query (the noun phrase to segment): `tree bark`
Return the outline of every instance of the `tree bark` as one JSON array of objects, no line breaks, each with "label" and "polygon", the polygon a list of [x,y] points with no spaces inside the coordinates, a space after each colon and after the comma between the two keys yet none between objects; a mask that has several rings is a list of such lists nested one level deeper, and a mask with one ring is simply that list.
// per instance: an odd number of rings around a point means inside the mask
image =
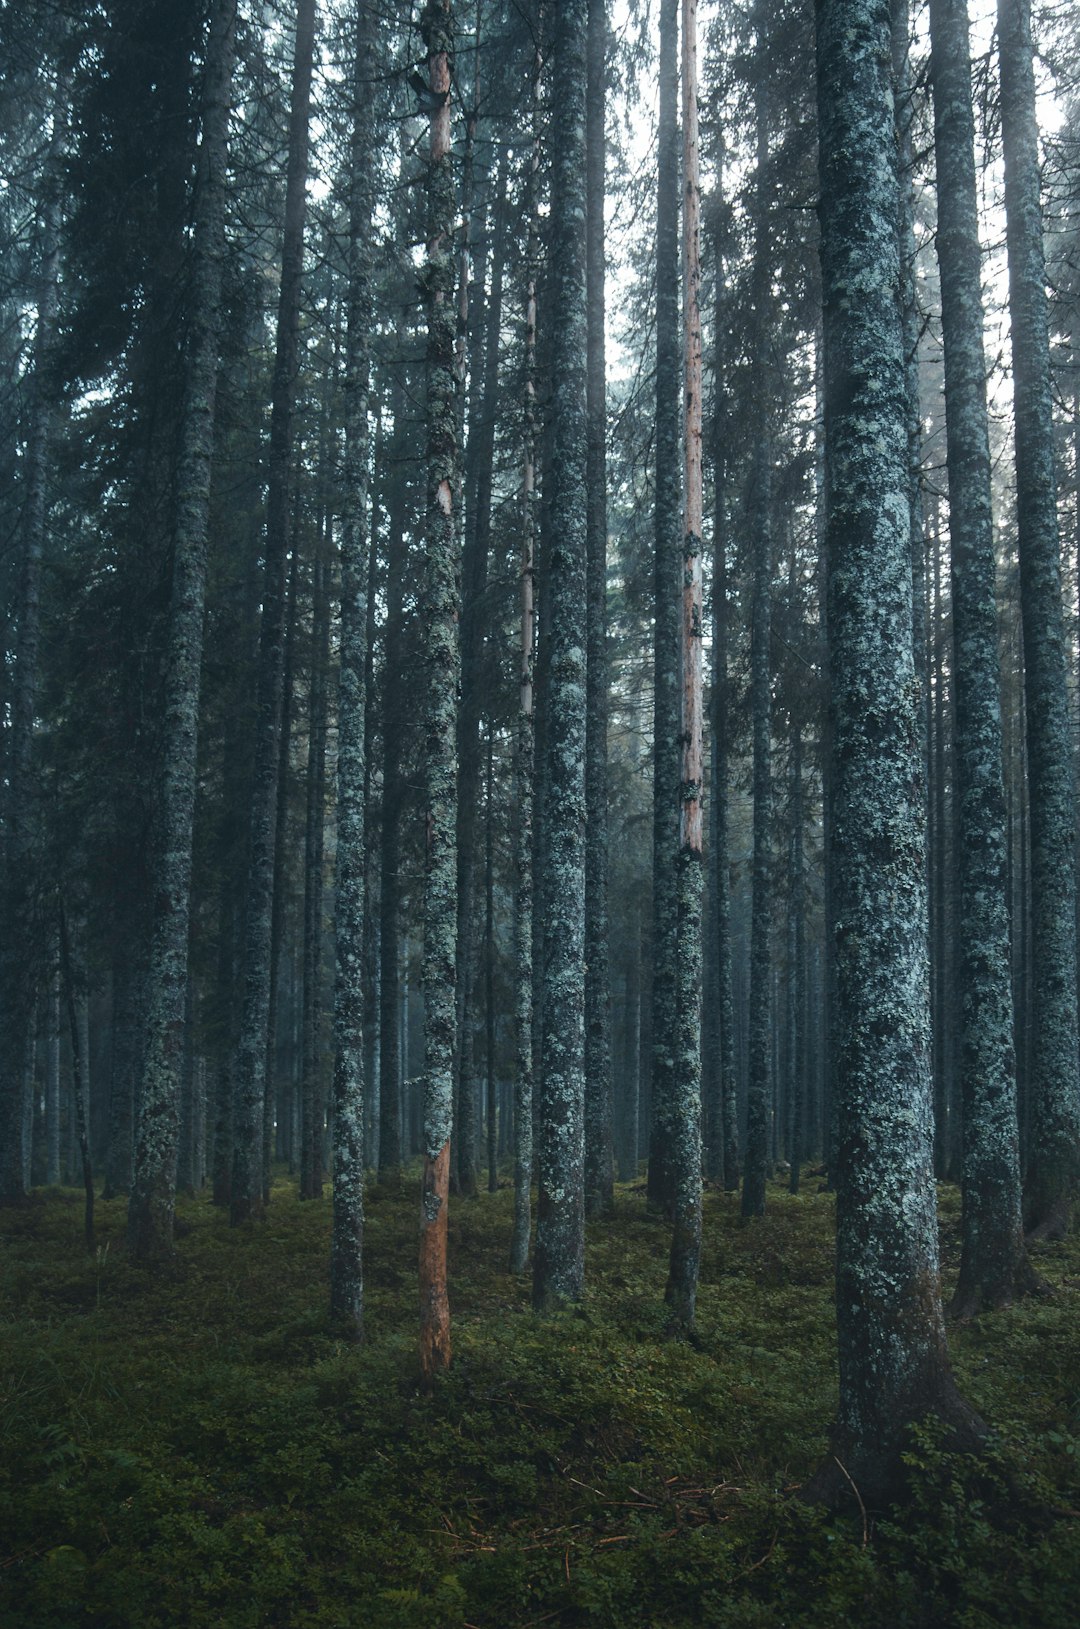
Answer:
[{"label": "tree bark", "polygon": [[966,0],[930,0],[930,20],[938,205],[937,251],[941,282],[956,694],[955,758],[957,823],[960,1064],[963,1123],[963,1252],[953,1312],[964,1317],[1008,1302],[1035,1282],[1023,1248],[1007,883],[1007,818],[1003,771],[990,457],[970,57]]},{"label": "tree bark", "polygon": [[678,53],[679,0],[659,0],[659,113],[657,174],[655,482],[653,783],[652,1114],[649,1148],[648,1203],[673,1219],[674,1203],[671,1155],[676,1033],[677,856],[679,851],[680,721],[679,647],[683,525],[680,483],[679,184]]},{"label": "tree bark", "polygon": [[267,1035],[279,752],[284,665],[285,595],[289,482],[292,452],[294,407],[299,361],[300,311],[310,134],[309,120],[315,29],[315,0],[298,0],[290,104],[284,228],[267,468],[267,509],[262,611],[259,647],[255,761],[252,785],[241,1023],[234,1070],[233,1165],[229,1216],[234,1225],[261,1215],[263,1207],[263,1112]]},{"label": "tree bark", "polygon": [[757,10],[757,177],[755,188],[752,341],[754,419],[754,456],[747,513],[753,538],[751,626],[751,700],[753,751],[753,832],[748,1087],[741,1213],[744,1219],[764,1214],[772,1084],[771,1058],[772,1002],[771,998],[772,842],[771,692],[772,460],[766,317],[771,272],[767,216],[769,139],[769,107],[764,4]]},{"label": "tree bark", "polygon": [[888,0],[819,0],[817,50],[827,474],[828,612],[835,772],[837,1309],[841,1403],[831,1453],[805,1493],[835,1502],[855,1485],[867,1506],[888,1502],[900,1485],[905,1428],[931,1410],[945,1419],[962,1447],[979,1446],[985,1428],[955,1390],[948,1364],[940,1299],[931,1113],[924,823],[913,661],[904,361],[898,301],[897,182],[890,71]]},{"label": "tree bark", "polygon": [[1077,980],[1073,792],[1056,494],[1055,453],[1030,6],[1030,0],[999,0],[998,25],[1013,381],[1018,546],[1025,667],[1025,701],[1030,806],[1032,997],[1029,1094],[1031,1125],[1025,1208],[1025,1224],[1038,1237],[1059,1237],[1068,1229],[1080,1168],[1080,1096],[1077,1089]]},{"label": "tree bark", "polygon": [[372,194],[370,153],[373,137],[370,111],[375,69],[373,9],[363,0],[356,12],[351,152],[349,254],[344,394],[345,410],[344,522],[341,541],[340,676],[338,717],[334,1044],[333,1105],[333,1204],[330,1267],[330,1313],[357,1341],[363,1335],[364,1123],[363,961],[365,882],[366,697],[368,534],[368,404],[370,331],[372,326],[371,269]]},{"label": "tree bark", "polygon": [[457,628],[460,600],[460,566],[455,513],[459,495],[453,293],[453,193],[450,114],[454,27],[451,0],[427,0],[419,23],[426,50],[430,91],[438,103],[430,115],[430,156],[427,181],[427,257],[422,278],[426,312],[427,492],[424,544],[422,617],[426,651],[424,804],[426,812],[423,969],[425,1062],[420,1264],[420,1361],[426,1385],[451,1362],[450,1317],[446,1283],[446,1251],[452,1119],[457,913],[456,799],[457,791],[456,708],[460,669]]},{"label": "tree bark", "polygon": [[511,1273],[525,1273],[531,1237],[531,1192],[533,1157],[533,1021],[533,793],[535,758],[535,729],[533,697],[535,636],[534,581],[536,521],[536,464],[537,442],[536,359],[537,286],[539,251],[540,82],[542,59],[536,52],[533,106],[533,138],[528,177],[528,226],[523,346],[524,357],[523,452],[520,575],[520,631],[517,717],[515,739],[515,797],[517,813],[514,842],[516,879],[514,926],[516,1069],[514,1108],[514,1220],[509,1263]]},{"label": "tree bark", "polygon": [[546,894],[544,912],[544,1006],[537,1234],[532,1297],[537,1311],[549,1311],[580,1298],[584,1277],[584,1044],[585,816],[587,475],[586,359],[587,355],[586,198],[587,0],[565,0],[553,18],[552,147],[549,283],[551,291],[551,543],[545,606],[548,616],[549,685],[546,718]]},{"label": "tree bark", "polygon": [[697,86],[697,0],[682,0],[683,250],[684,348],[684,528],[680,639],[681,695],[681,769],[677,871],[676,1044],[672,1100],[672,1177],[674,1221],[666,1298],[674,1324],[687,1331],[693,1328],[701,1248],[702,1214],[701,1136],[701,1025],[703,845],[703,687],[702,664],[703,602],[702,561],[703,490],[702,479],[702,362],[699,237],[700,205]]},{"label": "tree bark", "polygon": [[588,0],[586,140],[587,374],[587,598],[585,994],[585,1175],[587,1215],[599,1216],[612,1209],[614,1172],[608,901],[608,812],[607,759],[608,695],[607,631],[607,510],[604,209],[606,176],[606,54],[608,21],[606,0]]}]

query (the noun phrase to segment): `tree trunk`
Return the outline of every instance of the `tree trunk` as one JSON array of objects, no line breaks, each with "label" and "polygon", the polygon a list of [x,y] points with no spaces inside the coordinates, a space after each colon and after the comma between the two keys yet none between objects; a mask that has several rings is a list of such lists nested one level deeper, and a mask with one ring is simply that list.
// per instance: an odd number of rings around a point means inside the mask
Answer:
[{"label": "tree trunk", "polygon": [[587,504],[586,358],[587,354],[586,161],[587,0],[566,0],[553,18],[552,151],[549,281],[551,292],[551,545],[545,607],[548,617],[549,683],[546,722],[546,867],[549,881],[544,908],[544,1008],[537,1233],[532,1302],[542,1312],[579,1299],[584,1277],[584,965]]},{"label": "tree trunk", "polygon": [[325,1111],[322,1076],[323,928],[324,881],[326,696],[329,653],[329,592],[323,539],[317,539],[312,596],[313,627],[310,660],[305,865],[303,977],[303,1061],[301,1083],[301,1147],[300,1198],[321,1199],[324,1169],[323,1138]]},{"label": "tree trunk", "polygon": [[23,1103],[26,1058],[33,1048],[33,1022],[41,957],[37,880],[38,809],[34,746],[34,723],[40,678],[41,582],[48,519],[53,403],[49,371],[58,307],[63,156],[66,133],[67,74],[59,73],[50,138],[44,160],[40,267],[37,296],[37,325],[29,383],[29,429],[25,454],[25,484],[17,608],[15,670],[12,691],[2,858],[3,916],[10,929],[0,936],[0,1204],[16,1203],[25,1198],[25,1126]]},{"label": "tree trunk", "polygon": [[701,1140],[701,914],[703,879],[703,694],[702,661],[703,603],[702,570],[702,352],[700,310],[699,218],[700,213],[697,86],[697,0],[682,0],[683,246],[684,292],[684,528],[680,642],[681,692],[681,774],[679,794],[679,845],[677,866],[676,1043],[672,1101],[672,1170],[674,1222],[666,1298],[674,1324],[687,1331],[693,1328],[701,1247],[702,1213]]},{"label": "tree trunk", "polygon": [[671,1155],[676,1033],[677,856],[679,852],[680,720],[679,672],[682,535],[680,476],[679,194],[678,57],[679,0],[659,0],[659,109],[657,178],[655,499],[652,1033],[653,1052],[652,1101],[648,1180],[648,1202],[673,1219],[674,1201]]},{"label": "tree trunk", "polygon": [[606,159],[605,111],[606,84],[607,0],[588,0],[586,137],[587,373],[587,593],[585,1035],[585,1175],[587,1215],[600,1217],[613,1205],[613,1118],[608,910],[608,813],[607,754],[608,672],[607,653],[607,523],[604,203]]},{"label": "tree trunk", "polygon": [[261,1215],[263,1207],[263,1114],[267,1037],[279,754],[284,665],[285,595],[289,482],[299,355],[300,309],[309,149],[310,98],[315,34],[315,0],[298,0],[290,104],[284,228],[268,455],[265,559],[258,667],[255,760],[252,784],[241,1025],[235,1061],[232,1188],[229,1215],[233,1225]]},{"label": "tree trunk", "polygon": [[955,757],[959,912],[957,926],[963,1138],[963,1252],[953,1312],[964,1316],[1007,1303],[1035,1281],[1023,1247],[1015,1075],[1007,882],[1006,811],[1003,769],[990,461],[971,74],[966,0],[931,0],[930,16],[938,206],[937,253],[941,279],[956,698]]},{"label": "tree trunk", "polygon": [[344,510],[341,549],[340,676],[338,717],[333,1114],[333,1202],[330,1272],[330,1314],[357,1340],[363,1334],[364,1122],[363,964],[365,888],[366,692],[368,547],[368,424],[369,347],[372,322],[371,277],[372,194],[370,153],[373,137],[370,112],[376,70],[373,10],[365,2],[357,6],[352,117],[348,286],[344,392],[345,424]]},{"label": "tree trunk", "polygon": [[821,0],[817,39],[827,475],[828,612],[835,764],[837,1299],[840,1399],[833,1451],[806,1490],[808,1496],[833,1501],[849,1495],[852,1481],[864,1503],[879,1506],[895,1494],[901,1479],[905,1429],[930,1410],[945,1418],[963,1447],[980,1445],[985,1428],[957,1393],[949,1371],[940,1301],[931,1113],[924,824],[913,662],[904,362],[898,303],[897,186],[889,53],[889,0]]},{"label": "tree trunk", "polygon": [[536,52],[533,110],[533,139],[528,178],[528,226],[524,328],[524,388],[520,590],[520,646],[514,771],[516,811],[514,853],[517,884],[514,917],[514,945],[516,1072],[514,1107],[514,1220],[509,1263],[511,1273],[525,1273],[531,1235],[531,1191],[533,1156],[533,930],[533,789],[535,750],[533,694],[535,633],[534,591],[537,423],[536,384],[536,292],[539,252],[539,138],[541,57]]},{"label": "tree trunk", "polygon": [[753,748],[753,848],[747,1122],[741,1209],[743,1218],[764,1214],[771,1079],[771,926],[772,910],[771,629],[772,525],[772,460],[766,314],[771,276],[767,211],[769,107],[766,79],[765,9],[758,7],[757,172],[755,200],[752,339],[753,397],[755,405],[754,454],[747,514],[753,537],[751,628],[751,701]]},{"label": "tree trunk", "polygon": [[1014,408],[1018,546],[1025,667],[1025,700],[1030,808],[1032,993],[1030,1078],[1031,1134],[1025,1201],[1026,1224],[1037,1237],[1060,1237],[1069,1225],[1080,1166],[1080,1102],[1077,1091],[1077,979],[1073,794],[1056,494],[1055,454],[1030,7],[1030,0],[999,0],[998,21]]},{"label": "tree trunk", "polygon": [[453,192],[450,107],[454,28],[451,0],[427,0],[420,21],[434,106],[430,116],[430,155],[427,183],[427,257],[422,280],[426,310],[427,492],[424,544],[422,619],[426,658],[424,804],[426,815],[423,969],[424,1014],[424,1154],[421,1196],[420,1293],[420,1355],[422,1376],[428,1385],[450,1363],[450,1318],[446,1284],[446,1254],[452,1119],[457,913],[456,798],[457,792],[456,707],[460,670],[457,624],[459,612],[459,563],[455,511],[459,496],[453,294]]}]

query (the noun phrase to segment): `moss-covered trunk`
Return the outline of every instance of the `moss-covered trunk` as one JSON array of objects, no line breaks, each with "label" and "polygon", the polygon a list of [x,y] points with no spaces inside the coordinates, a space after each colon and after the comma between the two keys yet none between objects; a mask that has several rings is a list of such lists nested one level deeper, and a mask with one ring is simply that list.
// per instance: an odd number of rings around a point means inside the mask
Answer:
[{"label": "moss-covered trunk", "polygon": [[420,19],[434,108],[430,117],[431,141],[427,178],[427,256],[422,277],[426,318],[427,485],[421,610],[426,682],[425,711],[424,800],[426,823],[423,966],[425,1064],[420,1263],[420,1348],[422,1373],[428,1382],[450,1363],[450,1320],[446,1281],[446,1250],[452,1116],[457,916],[456,802],[457,798],[456,718],[460,660],[457,628],[460,604],[460,565],[455,510],[459,497],[456,394],[453,234],[454,216],[450,113],[454,28],[451,0],[428,0]]},{"label": "moss-covered trunk", "polygon": [[145,1037],[134,1144],[133,1182],[128,1213],[128,1243],[135,1260],[152,1260],[171,1252],[178,1147],[188,965],[192,855],[208,530],[225,232],[225,189],[236,7],[235,0],[221,0],[213,9],[206,57],[190,308],[190,324],[177,485],[171,596],[164,670],[164,717],[161,748],[162,773],[153,858],[153,919],[146,996]]},{"label": "moss-covered trunk", "polygon": [[549,281],[551,293],[551,542],[545,603],[549,660],[546,723],[545,847],[548,884],[544,907],[544,1008],[539,1139],[539,1198],[533,1286],[534,1306],[544,1311],[580,1297],[584,1273],[584,1001],[587,496],[586,362],[587,350],[586,245],[586,82],[587,0],[566,0],[553,17],[552,152]]},{"label": "moss-covered trunk", "polygon": [[352,91],[352,132],[350,154],[349,249],[344,395],[345,422],[344,509],[341,543],[340,664],[337,755],[334,1058],[332,1113],[333,1159],[333,1205],[330,1266],[330,1313],[357,1339],[363,1333],[364,1107],[363,965],[365,898],[366,688],[368,547],[368,397],[370,334],[372,322],[371,271],[372,194],[369,156],[373,138],[371,107],[376,68],[373,11],[368,3],[357,6]]},{"label": "moss-covered trunk", "polygon": [[229,1215],[235,1224],[260,1214],[263,1207],[263,1126],[280,732],[284,667],[285,599],[289,481],[299,354],[300,310],[310,135],[310,106],[315,27],[315,0],[298,0],[290,104],[284,228],[267,465],[266,535],[258,666],[255,756],[252,782],[241,1020],[234,1070],[233,1159]]},{"label": "moss-covered trunk", "polygon": [[1023,1248],[1008,911],[1006,825],[986,374],[967,0],[931,0],[930,16],[938,206],[937,254],[941,280],[956,698],[955,762],[957,819],[960,1076],[963,1123],[963,1250],[955,1310],[964,1315],[1007,1302],[1032,1278]]},{"label": "moss-covered trunk", "polygon": [[680,723],[679,653],[683,523],[681,493],[680,423],[679,238],[678,0],[661,0],[659,11],[659,112],[657,172],[654,605],[652,1044],[652,1115],[649,1144],[648,1195],[650,1204],[672,1217],[674,1200],[671,1169],[672,1119],[676,1039],[677,854],[679,849]]},{"label": "moss-covered trunk", "polygon": [[1013,384],[1018,549],[1025,669],[1025,701],[1030,805],[1032,1005],[1029,1095],[1031,1123],[1025,1206],[1027,1226],[1043,1236],[1059,1236],[1069,1224],[1080,1168],[1080,1096],[1077,1089],[1077,979],[1073,789],[1056,493],[1055,453],[1030,0],[999,0],[998,21]]},{"label": "moss-covered trunk", "polygon": [[885,1500],[898,1486],[905,1427],[933,1409],[970,1445],[979,1440],[980,1424],[955,1391],[948,1367],[940,1298],[931,1113],[924,813],[913,658],[905,384],[898,286],[896,150],[890,77],[888,0],[819,0],[817,45],[824,342],[829,649],[834,741],[834,857],[835,861],[837,1294],[840,1400],[834,1452],[808,1491],[835,1499],[848,1476],[867,1503]]}]

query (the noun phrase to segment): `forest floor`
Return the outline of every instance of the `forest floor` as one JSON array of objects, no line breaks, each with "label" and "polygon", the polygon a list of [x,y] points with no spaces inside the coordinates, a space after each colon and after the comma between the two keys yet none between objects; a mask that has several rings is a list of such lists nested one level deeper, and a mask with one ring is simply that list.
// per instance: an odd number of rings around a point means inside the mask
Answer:
[{"label": "forest floor", "polygon": [[[124,1259],[124,1201],[100,1204],[97,1256],[81,1251],[81,1194],[53,1189],[0,1220],[0,1624],[5,1629],[196,1629],[508,1629],[512,1626],[864,1626],[1027,1625],[1063,1629],[1080,1618],[1080,1237],[1038,1248],[1037,1263],[1055,1294],[952,1329],[953,1362],[964,1391],[1001,1433],[1000,1448],[979,1464],[948,1453],[928,1427],[912,1433],[910,1499],[901,1509],[827,1517],[795,1496],[825,1451],[836,1390],[832,1296],[832,1198],[812,1178],[797,1198],[770,1183],[766,1217],[740,1226],[735,1196],[709,1192],[697,1344],[667,1340],[662,1302],[669,1230],[646,1214],[644,1192],[619,1188],[614,1219],[589,1228],[588,1293],[578,1312],[540,1321],[529,1312],[529,1283],[507,1275],[512,1193],[452,1202],[450,1236],[455,1363],[430,1397],[416,1384],[416,1182],[399,1197],[370,1194],[366,1235],[367,1343],[358,1348],[335,1338],[326,1321],[330,1200],[299,1205],[292,1183],[279,1176],[265,1223],[235,1232],[205,1198],[182,1201],[176,1265],[154,1277]],[[940,1190],[947,1289],[958,1253],[959,1195]]]}]

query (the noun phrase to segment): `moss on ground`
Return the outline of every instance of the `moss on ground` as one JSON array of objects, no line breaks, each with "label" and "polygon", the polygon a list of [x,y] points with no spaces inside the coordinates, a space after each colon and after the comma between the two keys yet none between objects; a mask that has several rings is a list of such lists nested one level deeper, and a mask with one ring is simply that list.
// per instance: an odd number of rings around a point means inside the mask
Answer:
[{"label": "moss on ground", "polygon": [[[505,1273],[513,1211],[510,1190],[451,1205],[454,1366],[431,1397],[421,1394],[415,1353],[417,1197],[369,1196],[366,1253],[368,1343],[357,1349],[336,1339],[326,1320],[329,1201],[299,1205],[291,1183],[278,1179],[265,1223],[233,1231],[205,1197],[183,1202],[176,1264],[156,1278],[124,1260],[124,1202],[99,1206],[101,1247],[93,1261],[81,1254],[81,1195],[53,1190],[0,1220],[5,1269],[0,1297],[0,1624],[4,1629],[223,1626],[227,1629],[504,1629],[508,1626],[894,1626],[1072,1625],[1080,1592],[1080,1241],[1041,1246],[1037,1263],[1055,1294],[953,1330],[954,1361],[963,1389],[1002,1434],[1000,1451],[977,1465],[949,1453],[927,1427],[911,1435],[912,1498],[888,1515],[825,1517],[793,1496],[822,1455],[835,1402],[831,1195],[771,1186],[765,1218],[741,1226],[735,1196],[709,1192],[696,1344],[667,1340],[662,1300],[669,1237],[636,1188],[618,1189],[615,1219],[590,1228],[587,1297],[578,1311],[538,1322],[529,1311],[529,1284]],[[953,1265],[958,1197],[942,1190],[944,1260]]]}]

